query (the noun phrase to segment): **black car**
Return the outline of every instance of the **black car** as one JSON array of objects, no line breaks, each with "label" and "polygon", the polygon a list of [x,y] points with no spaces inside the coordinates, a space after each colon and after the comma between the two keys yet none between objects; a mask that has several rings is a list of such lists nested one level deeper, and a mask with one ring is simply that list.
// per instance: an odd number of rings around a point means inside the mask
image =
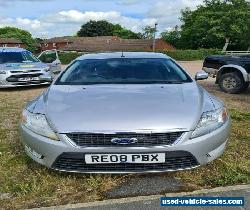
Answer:
[{"label": "black car", "polygon": [[248,55],[241,55],[237,56],[229,55],[231,56],[214,55],[206,57],[203,64],[203,70],[207,72],[211,76],[216,77],[216,82],[224,92],[231,93],[238,93],[242,92],[248,88],[250,80],[250,54],[246,54]]}]

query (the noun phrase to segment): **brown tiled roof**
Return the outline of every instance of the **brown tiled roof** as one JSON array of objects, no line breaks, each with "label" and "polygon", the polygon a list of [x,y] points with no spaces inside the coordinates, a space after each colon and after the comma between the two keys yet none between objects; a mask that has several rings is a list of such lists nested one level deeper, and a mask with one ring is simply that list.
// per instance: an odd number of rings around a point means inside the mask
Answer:
[{"label": "brown tiled roof", "polygon": [[0,44],[22,44],[23,42],[17,39],[11,38],[0,38]]},{"label": "brown tiled roof", "polygon": [[63,49],[61,50],[90,52],[101,51],[105,52],[106,51],[120,51],[124,50],[128,51],[139,50],[150,50],[150,47],[151,43],[147,40],[128,40],[122,39],[114,40],[106,39],[102,40],[98,39],[82,39],[74,42],[62,48]]},{"label": "brown tiled roof", "polygon": [[73,42],[73,39],[74,41],[76,37],[69,36],[66,36],[62,37],[56,37],[49,39],[43,40],[43,43],[53,43],[68,42]]},{"label": "brown tiled roof", "polygon": [[66,36],[62,37],[56,37],[49,39],[44,40],[43,43],[57,43],[72,42],[70,43],[75,42],[90,41],[95,40],[104,41],[108,39],[114,39],[118,38],[119,40],[119,37],[113,36],[107,36],[91,37],[77,37],[69,36]]},{"label": "brown tiled roof", "polygon": [[[72,42],[59,50],[72,51],[90,52],[94,52],[121,51],[148,51],[152,50],[153,40],[135,39],[124,39],[114,36],[105,36],[101,37],[72,37],[69,39]],[[161,45],[163,49],[164,48],[171,50],[172,50],[176,49],[170,45],[162,40],[156,40],[156,46]]]}]

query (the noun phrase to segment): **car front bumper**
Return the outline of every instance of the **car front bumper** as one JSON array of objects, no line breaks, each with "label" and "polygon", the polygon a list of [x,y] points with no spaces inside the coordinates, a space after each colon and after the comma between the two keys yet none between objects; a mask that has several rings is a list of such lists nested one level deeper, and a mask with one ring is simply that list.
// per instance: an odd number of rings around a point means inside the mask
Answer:
[{"label": "car front bumper", "polygon": [[0,89],[10,88],[21,87],[37,86],[45,85],[49,85],[52,83],[46,82],[42,82],[38,83],[31,83],[15,84],[0,84]]},{"label": "car front bumper", "polygon": [[[96,173],[137,173],[154,172],[175,171],[194,168],[209,163],[222,155],[225,149],[228,137],[229,137],[231,120],[228,120],[223,126],[212,132],[206,135],[192,139],[189,139],[191,132],[186,132],[175,144],[166,146],[138,147],[80,147],[76,146],[70,141],[66,135],[59,134],[60,141],[55,141],[36,134],[31,131],[24,126],[20,125],[21,138],[27,154],[35,161],[50,168],[57,170],[71,172]],[[148,164],[132,164],[126,163],[126,165],[118,164],[104,164],[106,165],[98,164],[86,164],[84,160],[84,154],[99,154],[101,153],[106,154],[123,154],[134,153],[138,154],[147,153],[166,153],[166,163],[161,164],[156,162],[154,165]]]}]

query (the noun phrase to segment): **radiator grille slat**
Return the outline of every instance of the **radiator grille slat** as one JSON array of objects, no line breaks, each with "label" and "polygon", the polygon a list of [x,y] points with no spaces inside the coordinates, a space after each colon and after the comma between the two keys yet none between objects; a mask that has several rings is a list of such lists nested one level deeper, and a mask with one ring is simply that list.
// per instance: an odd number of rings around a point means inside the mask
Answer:
[{"label": "radiator grille slat", "polygon": [[[117,146],[121,147],[122,146],[127,147],[131,146],[136,147],[148,146],[169,145],[173,144],[183,133],[184,132],[172,132],[170,133],[121,133],[115,134],[93,133],[66,133],[67,137],[71,139],[76,145],[81,146],[93,146],[91,147],[100,146]],[[136,143],[123,145],[119,144],[115,144],[110,141],[114,138],[137,138],[138,142]]]},{"label": "radiator grille slat", "polygon": [[128,163],[106,164],[85,164],[85,157],[83,153],[64,153],[58,157],[52,167],[55,169],[60,170],[80,172],[131,172],[154,171],[158,171],[177,170],[191,168],[199,165],[197,161],[189,152],[183,151],[172,151],[166,153],[165,162],[163,163],[154,163],[150,164],[136,163]]},{"label": "radiator grille slat", "polygon": [[20,78],[24,78],[31,77],[29,78],[39,77],[43,74],[41,73],[36,73],[32,74],[30,73],[28,74],[14,74],[10,76],[7,79],[6,77],[6,81],[10,82],[17,85],[20,84],[20,85],[23,84],[32,83],[37,84],[42,83],[45,81],[35,80],[23,81],[19,81]]},{"label": "radiator grille slat", "polygon": [[28,73],[40,72],[42,70],[17,70],[19,71],[16,70],[14,71],[10,71],[10,72],[15,74]]}]

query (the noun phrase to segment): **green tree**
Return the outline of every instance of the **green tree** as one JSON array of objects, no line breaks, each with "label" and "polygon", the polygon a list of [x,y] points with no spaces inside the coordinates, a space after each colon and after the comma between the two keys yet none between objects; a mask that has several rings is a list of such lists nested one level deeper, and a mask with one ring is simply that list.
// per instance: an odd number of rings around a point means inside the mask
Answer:
[{"label": "green tree", "polygon": [[35,39],[33,39],[31,34],[27,31],[18,28],[12,27],[2,27],[4,28],[0,28],[0,38],[12,38],[17,39],[23,42],[27,47],[27,49],[34,52],[36,49],[36,43]]},{"label": "green tree", "polygon": [[138,39],[140,38],[139,34],[132,31],[128,29],[124,28],[120,25],[119,24],[115,24],[114,26],[113,24],[113,35],[117,36],[124,39]]},{"label": "green tree", "polygon": [[175,28],[173,30],[167,31],[161,33],[161,38],[165,41],[169,43],[177,48],[181,48],[182,47],[181,38],[181,32],[178,26],[175,26]]},{"label": "green tree", "polygon": [[94,21],[92,20],[86,23],[87,24],[82,25],[81,29],[77,32],[77,35],[81,37],[86,37],[105,36],[117,36],[121,38],[128,39],[135,39],[139,38],[139,35],[137,33],[133,32],[132,31],[122,27],[122,26],[118,24],[114,24],[110,23],[107,21],[103,20],[99,21]]},{"label": "green tree", "polygon": [[116,31],[114,31],[113,35],[117,36],[124,39],[140,39],[140,36],[136,33],[130,30],[126,29],[123,28],[123,29]]},{"label": "green tree", "polygon": [[82,25],[81,29],[77,32],[77,35],[80,37],[88,37],[105,36],[112,36],[113,34],[113,24],[108,22],[104,20],[98,21],[94,21],[92,20],[86,23],[87,24]]},{"label": "green tree", "polygon": [[204,4],[199,6],[196,10],[192,11],[188,9],[183,10],[181,20],[183,24],[181,26],[180,39],[182,40],[183,48],[197,49],[198,48],[223,48],[227,42],[230,44],[229,47],[239,50],[246,50],[250,45],[250,3],[245,0],[204,0]]},{"label": "green tree", "polygon": [[155,28],[156,27],[147,26],[143,28],[143,31],[140,35],[142,39],[152,39],[154,38],[154,34],[157,32]]}]

